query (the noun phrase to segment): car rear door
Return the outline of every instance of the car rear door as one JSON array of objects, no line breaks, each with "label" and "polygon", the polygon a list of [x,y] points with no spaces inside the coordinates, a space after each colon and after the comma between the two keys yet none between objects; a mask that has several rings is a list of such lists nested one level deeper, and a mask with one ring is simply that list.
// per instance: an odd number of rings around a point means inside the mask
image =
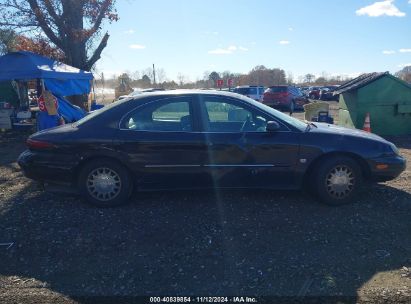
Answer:
[{"label": "car rear door", "polygon": [[179,96],[159,99],[138,107],[123,117],[120,123],[120,128],[114,141],[117,148],[124,156],[137,177],[139,186],[146,188],[188,188],[202,186],[201,176],[202,164],[201,154],[204,149],[202,135],[198,132],[198,126],[194,117],[193,96]]}]

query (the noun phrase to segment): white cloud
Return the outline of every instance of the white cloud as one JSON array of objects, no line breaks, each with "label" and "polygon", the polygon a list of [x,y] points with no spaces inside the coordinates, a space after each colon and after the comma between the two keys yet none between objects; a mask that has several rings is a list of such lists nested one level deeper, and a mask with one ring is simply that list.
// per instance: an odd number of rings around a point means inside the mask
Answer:
[{"label": "white cloud", "polygon": [[124,31],[125,34],[130,34],[130,35],[135,33],[135,30],[131,29]]},{"label": "white cloud", "polygon": [[[290,31],[294,31],[294,28],[293,27],[289,27],[288,30]],[[411,0],[410,0],[410,1],[411,1]]]},{"label": "white cloud", "polygon": [[215,35],[215,36],[219,35],[219,32],[217,31],[204,31],[204,34],[209,35]]},{"label": "white cloud", "polygon": [[397,53],[393,50],[385,50],[381,52],[385,55],[391,55]]},{"label": "white cloud", "polygon": [[244,52],[247,51],[248,51],[248,49],[242,46],[238,46],[232,45],[225,48],[219,47],[219,48],[212,50],[208,51],[209,54],[221,55],[225,55],[232,54],[239,51],[239,50]]},{"label": "white cloud", "polygon": [[386,15],[387,16],[403,17],[406,15],[405,13],[400,11],[394,4],[394,0],[386,0],[384,1],[376,2],[368,6],[366,6],[357,10],[356,13],[359,16],[368,15],[366,16],[373,17],[377,17]]},{"label": "white cloud", "polygon": [[401,53],[407,53],[411,52],[411,49],[407,49],[403,48],[398,51]]},{"label": "white cloud", "polygon": [[145,49],[146,47],[145,45],[133,44],[129,46],[129,48],[134,49]]},{"label": "white cloud", "polygon": [[286,40],[283,40],[279,41],[279,44],[283,45],[287,45],[291,43],[290,41]]},{"label": "white cloud", "polygon": [[399,68],[403,68],[409,66],[411,66],[411,63],[407,63],[403,64],[399,64],[398,66]]},{"label": "white cloud", "polygon": [[217,49],[208,51],[209,54],[215,54],[219,55],[226,54],[232,54],[232,51],[227,49],[222,49],[221,48]]}]

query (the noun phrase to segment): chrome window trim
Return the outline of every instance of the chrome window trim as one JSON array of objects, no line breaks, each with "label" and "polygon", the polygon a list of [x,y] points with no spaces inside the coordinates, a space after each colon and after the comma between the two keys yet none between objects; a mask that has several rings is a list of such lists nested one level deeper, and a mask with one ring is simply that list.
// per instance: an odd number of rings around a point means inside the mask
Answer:
[{"label": "chrome window trim", "polygon": [[141,132],[162,133],[175,133],[196,134],[255,134],[253,133],[261,134],[265,134],[286,133],[299,133],[291,130],[270,132],[264,131],[256,131],[236,132],[225,132],[205,131],[176,131],[156,130],[134,130],[121,128],[117,130],[124,131]]},{"label": "chrome window trim", "polygon": [[192,167],[201,167],[201,165],[194,165],[186,164],[188,165],[183,164],[181,165],[171,164],[167,164],[163,165],[146,165],[143,167],[148,168],[168,168],[185,167],[189,168]]},{"label": "chrome window trim", "polygon": [[[193,98],[185,95],[182,96],[165,97],[163,98],[157,99],[141,104],[137,106],[123,115],[119,121],[118,125],[118,129],[121,130],[127,130],[134,131],[131,129],[129,129],[121,128],[122,123],[126,116],[127,116],[134,111],[141,107],[149,105],[153,103],[171,99],[177,99],[186,98],[190,100],[190,101],[188,101],[190,107],[190,102]],[[167,132],[173,132],[175,131],[164,131]],[[133,130],[135,131],[140,131],[142,130]],[[175,132],[180,132],[181,131],[177,131]],[[146,130],[149,131],[151,130]]]},{"label": "chrome window trim", "polygon": [[205,167],[275,167],[275,165],[273,164],[238,164],[210,164],[208,165],[202,165]]},{"label": "chrome window trim", "polygon": [[[191,100],[196,99],[201,102],[198,98],[200,96],[196,95],[195,97],[183,95],[184,96],[172,97],[165,97],[160,99],[156,99],[139,105],[135,107],[122,116],[118,124],[118,130],[123,131],[145,132],[162,133],[187,133],[220,134],[231,134],[248,133],[269,134],[265,131],[257,131],[235,132],[225,132],[203,131],[182,131],[152,130],[136,130],[125,128],[121,128],[124,119],[132,112],[136,110],[141,107],[149,105],[153,103],[170,99],[175,99],[186,98]],[[267,113],[251,104],[248,103],[240,99],[236,99],[228,96],[208,95],[201,95],[201,100],[203,100],[203,96],[215,98],[223,97],[231,100],[236,101],[242,104],[250,107],[259,112],[263,113],[283,126],[287,130],[279,131],[274,132],[276,133],[298,133],[302,131],[297,132],[292,130],[285,124],[282,121],[268,113]]]},{"label": "chrome window trim", "polygon": [[210,168],[217,167],[215,168],[234,167],[268,167],[272,168],[277,166],[273,164],[202,164],[204,165],[184,164],[180,165],[174,164],[165,164],[163,165],[146,165],[143,167],[148,168],[191,168],[196,167],[194,168],[205,167]]}]

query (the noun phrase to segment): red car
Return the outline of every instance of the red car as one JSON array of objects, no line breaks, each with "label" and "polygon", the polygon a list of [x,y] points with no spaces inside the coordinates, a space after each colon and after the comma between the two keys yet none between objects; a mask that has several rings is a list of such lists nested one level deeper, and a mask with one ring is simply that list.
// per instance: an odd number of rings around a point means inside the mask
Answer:
[{"label": "red car", "polygon": [[262,102],[266,105],[278,109],[292,113],[297,109],[303,109],[303,105],[309,102],[307,98],[305,97],[299,89],[293,86],[281,85],[276,86],[272,86],[267,89],[264,93]]},{"label": "red car", "polygon": [[316,99],[316,100],[320,99],[320,95],[321,87],[311,87],[308,89],[307,96],[311,99]]}]

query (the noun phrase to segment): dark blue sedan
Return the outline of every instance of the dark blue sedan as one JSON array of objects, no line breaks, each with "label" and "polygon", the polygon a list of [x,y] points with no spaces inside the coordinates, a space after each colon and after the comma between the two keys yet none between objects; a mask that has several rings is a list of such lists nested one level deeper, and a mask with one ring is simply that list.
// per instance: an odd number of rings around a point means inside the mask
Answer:
[{"label": "dark blue sedan", "polygon": [[405,169],[406,161],[400,155],[395,145],[374,134],[320,123],[307,123],[293,118],[246,97],[231,93],[212,91],[177,90],[143,94],[117,102],[92,113],[76,123],[55,128],[32,135],[27,141],[28,149],[20,155],[18,162],[27,177],[43,182],[64,184],[76,188],[88,202],[101,207],[114,206],[126,203],[133,190],[213,188],[242,188],[299,189],[305,186],[318,196],[323,203],[338,205],[353,201],[355,195],[364,180],[383,181],[394,179]]}]

